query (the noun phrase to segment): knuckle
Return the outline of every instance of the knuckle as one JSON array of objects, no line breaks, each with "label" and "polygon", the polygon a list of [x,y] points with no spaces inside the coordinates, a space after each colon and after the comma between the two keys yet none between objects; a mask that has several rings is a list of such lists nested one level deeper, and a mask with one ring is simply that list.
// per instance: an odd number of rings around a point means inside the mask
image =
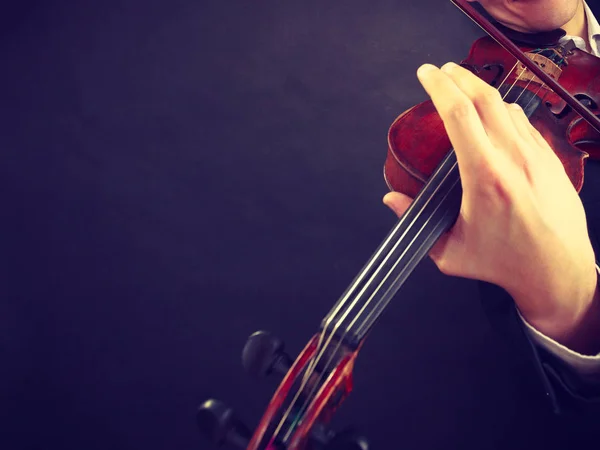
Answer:
[{"label": "knuckle", "polygon": [[494,209],[505,206],[513,202],[514,198],[514,190],[510,181],[507,175],[507,170],[502,170],[499,166],[483,165],[479,169],[478,178],[479,182],[476,187],[478,200]]},{"label": "knuckle", "polygon": [[477,175],[478,179],[486,180],[495,179],[497,178],[499,174],[496,166],[494,166],[489,160],[482,159],[476,166]]},{"label": "knuckle", "polygon": [[482,186],[480,193],[483,201],[490,205],[494,205],[495,208],[500,208],[504,209],[505,207],[513,202],[513,195],[512,191],[502,179],[497,178],[490,180]]},{"label": "knuckle", "polygon": [[529,121],[522,107],[516,103],[508,103],[506,105],[509,112],[513,117],[515,120],[526,121],[529,123]]},{"label": "knuckle", "polygon": [[524,147],[523,139],[518,135],[511,134],[511,135],[504,137],[501,147],[503,147],[511,153],[519,155],[523,155],[523,145]]},{"label": "knuckle", "polygon": [[466,100],[457,100],[449,104],[445,109],[445,115],[448,117],[458,119],[470,116],[474,113],[474,107],[472,103]]},{"label": "knuckle", "polygon": [[525,178],[530,185],[534,185],[536,182],[538,172],[537,169],[539,162],[534,161],[533,158],[525,157],[521,160],[520,168]]},{"label": "knuckle", "polygon": [[474,101],[479,105],[486,106],[502,103],[504,102],[498,90],[494,89],[483,89],[478,92],[475,95]]}]

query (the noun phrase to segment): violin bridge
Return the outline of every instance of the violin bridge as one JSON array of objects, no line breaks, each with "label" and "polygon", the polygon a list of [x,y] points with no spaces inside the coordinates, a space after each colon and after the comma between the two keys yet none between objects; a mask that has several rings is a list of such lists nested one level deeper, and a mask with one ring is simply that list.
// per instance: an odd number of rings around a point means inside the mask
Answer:
[{"label": "violin bridge", "polygon": [[[548,75],[555,80],[558,80],[562,72],[562,70],[557,64],[547,57],[537,53],[525,53],[530,59]],[[531,81],[539,84],[543,84],[539,78],[525,67],[520,61],[517,67],[519,81]]]}]

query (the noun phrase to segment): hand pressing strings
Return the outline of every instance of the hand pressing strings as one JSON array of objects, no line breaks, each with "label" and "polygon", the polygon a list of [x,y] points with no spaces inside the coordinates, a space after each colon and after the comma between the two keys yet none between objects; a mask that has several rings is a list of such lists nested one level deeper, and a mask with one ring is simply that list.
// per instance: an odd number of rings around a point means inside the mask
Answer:
[{"label": "hand pressing strings", "polygon": [[[429,255],[443,274],[486,281],[504,288],[514,299],[521,313],[530,324],[546,335],[568,345],[583,347],[581,332],[600,315],[594,308],[598,307],[597,276],[594,253],[588,233],[584,208],[560,161],[543,137],[531,124],[521,108],[515,104],[505,104],[498,91],[467,70],[453,63],[448,63],[440,69],[428,64],[419,68],[417,75],[440,115],[457,157],[463,190],[462,206],[456,224],[436,243]],[[391,192],[384,197],[384,203],[401,217],[413,199],[401,193]]]}]

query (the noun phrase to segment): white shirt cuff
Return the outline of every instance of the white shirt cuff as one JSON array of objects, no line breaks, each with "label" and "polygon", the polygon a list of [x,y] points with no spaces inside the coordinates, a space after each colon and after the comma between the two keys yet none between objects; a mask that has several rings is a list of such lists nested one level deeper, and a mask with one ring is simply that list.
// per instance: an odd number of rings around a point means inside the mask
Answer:
[{"label": "white shirt cuff", "polygon": [[[548,337],[536,329],[526,321],[519,311],[519,315],[525,324],[529,334],[536,343],[557,357],[564,361],[581,374],[591,375],[592,374],[600,374],[600,353],[596,355],[584,355],[570,349]],[[600,267],[596,265],[597,270],[600,274]]]}]

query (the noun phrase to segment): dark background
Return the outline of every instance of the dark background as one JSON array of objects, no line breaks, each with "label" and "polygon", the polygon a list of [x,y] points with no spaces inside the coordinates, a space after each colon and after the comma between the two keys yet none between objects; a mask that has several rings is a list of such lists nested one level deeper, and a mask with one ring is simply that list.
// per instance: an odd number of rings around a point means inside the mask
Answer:
[{"label": "dark background", "polygon": [[[342,2],[139,0],[93,2],[69,0],[2,3],[0,37],[0,122],[3,276],[0,309],[1,449],[211,449],[197,433],[194,420],[196,406],[208,397],[218,397],[235,407],[250,426],[255,426],[277,383],[250,379],[243,373],[239,356],[247,335],[265,328],[284,338],[295,355],[316,330],[319,322],[396,220],[380,201],[387,190],[382,177],[388,127],[398,114],[426,98],[414,74],[422,62],[438,64],[463,58],[479,31],[446,0]],[[494,449],[565,448],[564,437],[576,431],[553,418],[530,366],[514,358],[484,317],[474,282],[442,276],[429,260],[422,263],[377,325],[360,354],[355,372],[355,390],[335,421],[341,426],[352,422],[369,436],[374,449]]]}]

